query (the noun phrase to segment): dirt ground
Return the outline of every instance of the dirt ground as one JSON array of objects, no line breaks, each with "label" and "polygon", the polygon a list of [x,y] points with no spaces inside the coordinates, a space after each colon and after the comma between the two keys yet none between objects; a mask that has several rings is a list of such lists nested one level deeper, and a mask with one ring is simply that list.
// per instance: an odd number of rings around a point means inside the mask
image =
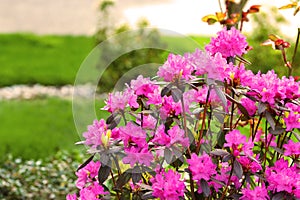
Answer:
[{"label": "dirt ground", "polygon": [[97,0],[0,0],[0,32],[32,32],[40,34],[92,34],[94,31],[97,18]]}]

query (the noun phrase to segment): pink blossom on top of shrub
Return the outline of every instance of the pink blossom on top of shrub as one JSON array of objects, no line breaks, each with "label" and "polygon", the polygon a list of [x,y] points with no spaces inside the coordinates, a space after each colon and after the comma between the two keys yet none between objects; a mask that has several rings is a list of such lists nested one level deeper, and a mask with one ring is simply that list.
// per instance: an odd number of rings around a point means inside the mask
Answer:
[{"label": "pink blossom on top of shrub", "polygon": [[135,92],[136,95],[143,95],[147,97],[149,97],[149,94],[155,93],[154,92],[157,88],[158,90],[158,86],[154,84],[156,82],[151,81],[150,78],[145,78],[141,75],[139,75],[136,80],[131,80],[130,85],[131,89]]},{"label": "pink blossom on top of shrub", "polygon": [[162,119],[166,119],[167,117],[174,116],[178,116],[182,111],[181,102],[174,102],[173,98],[171,96],[167,97],[165,96],[163,97],[162,106],[160,108],[160,115]]},{"label": "pink blossom on top of shrub", "polygon": [[139,104],[137,102],[137,95],[135,95],[133,90],[128,88],[123,92],[119,92],[113,93],[115,94],[110,93],[107,102],[106,100],[106,105],[103,109],[108,111],[112,113],[119,110],[123,110],[128,106],[129,106],[133,108],[138,108],[139,106]]},{"label": "pink blossom on top of shrub", "polygon": [[217,53],[221,53],[224,58],[231,57],[233,57],[237,55],[240,56],[245,53],[246,53],[246,49],[248,45],[246,41],[246,37],[239,32],[241,31],[239,31],[233,27],[231,27],[230,31],[225,28],[218,32],[216,38],[211,38],[211,42],[207,45],[206,45],[205,49],[213,55]]},{"label": "pink blossom on top of shrub", "polygon": [[181,78],[181,77],[187,80],[191,79],[193,76],[191,75],[194,69],[193,65],[185,58],[182,56],[173,54],[169,54],[167,61],[159,68],[157,75],[162,78],[166,81],[172,81],[175,79]]}]

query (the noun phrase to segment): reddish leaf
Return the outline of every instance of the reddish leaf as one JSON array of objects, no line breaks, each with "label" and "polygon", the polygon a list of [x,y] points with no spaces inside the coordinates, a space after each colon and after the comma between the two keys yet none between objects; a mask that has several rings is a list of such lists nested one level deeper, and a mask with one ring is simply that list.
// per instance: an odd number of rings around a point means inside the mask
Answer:
[{"label": "reddish leaf", "polygon": [[218,21],[218,20],[217,16],[210,14],[211,15],[207,15],[202,18],[203,23],[204,22],[206,22],[210,25],[213,24]]},{"label": "reddish leaf", "polygon": [[280,7],[279,9],[287,9],[294,8],[299,4],[297,2],[293,2],[293,3],[285,5]]},{"label": "reddish leaf", "polygon": [[300,6],[298,6],[295,10],[293,15],[295,16],[300,10]]},{"label": "reddish leaf", "polygon": [[216,16],[218,21],[221,21],[225,19],[226,15],[226,13],[218,12],[216,12]]},{"label": "reddish leaf", "polygon": [[248,13],[255,13],[259,12],[259,10],[261,6],[262,5],[254,5],[252,6],[248,9]]},{"label": "reddish leaf", "polygon": [[274,34],[269,34],[268,37],[270,40],[274,42],[280,39],[280,37]]}]

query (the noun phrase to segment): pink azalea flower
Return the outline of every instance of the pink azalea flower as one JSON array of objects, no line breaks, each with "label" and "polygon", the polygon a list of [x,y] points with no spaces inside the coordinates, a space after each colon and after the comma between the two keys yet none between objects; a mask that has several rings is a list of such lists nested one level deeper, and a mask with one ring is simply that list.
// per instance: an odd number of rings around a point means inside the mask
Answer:
[{"label": "pink azalea flower", "polygon": [[137,102],[137,96],[132,89],[127,88],[124,92],[120,92],[110,93],[108,98],[106,102],[106,106],[103,109],[107,111],[112,113],[119,110],[124,110],[126,107],[128,105],[133,108],[138,108],[139,106],[139,104]]},{"label": "pink azalea flower", "polygon": [[74,194],[67,194],[66,199],[67,200],[77,200],[77,196],[75,192]]},{"label": "pink azalea flower", "polygon": [[216,170],[216,166],[212,161],[211,157],[204,152],[200,157],[198,156],[194,153],[192,154],[190,159],[187,159],[187,161],[189,165],[189,169],[191,172],[193,176],[194,180],[198,180],[199,182],[202,178],[203,179],[207,181],[211,178],[210,177],[217,173]]},{"label": "pink azalea flower", "polygon": [[259,170],[263,170],[262,169],[261,164],[245,156],[241,156],[238,160],[242,166],[244,170],[245,171],[249,171],[253,173],[255,173],[259,171]]},{"label": "pink azalea flower", "polygon": [[247,111],[250,116],[254,116],[256,112],[257,108],[257,105],[256,107],[255,102],[248,98],[242,98],[241,100],[241,104],[245,107]]},{"label": "pink azalea flower", "polygon": [[236,148],[241,144],[247,143],[246,142],[246,138],[247,140],[246,136],[241,134],[239,130],[234,130],[230,131],[230,132],[226,134],[225,138],[226,142],[224,145],[224,147],[229,147]]},{"label": "pink azalea flower", "polygon": [[165,80],[170,82],[174,80],[175,79],[181,78],[181,77],[187,80],[191,79],[192,77],[192,75],[191,75],[194,69],[193,65],[185,58],[179,55],[169,54],[167,61],[160,67],[158,72],[157,75]]},{"label": "pink azalea flower", "polygon": [[189,146],[189,140],[186,136],[185,138],[185,133],[183,129],[179,129],[181,128],[177,125],[170,128],[167,132],[168,134],[165,133],[165,129],[164,125],[160,125],[157,130],[155,134],[155,136],[152,141],[153,143],[157,143],[163,146],[170,147],[175,144],[180,144],[185,147]]},{"label": "pink azalea flower", "polygon": [[152,105],[150,104],[156,105],[160,105],[162,103],[162,99],[160,90],[158,89],[156,89],[152,92],[154,93],[149,93],[147,97],[148,97],[147,105]]},{"label": "pink azalea flower", "polygon": [[152,195],[156,197],[161,199],[162,200],[178,200],[181,198],[179,197],[184,197],[185,186],[183,181],[180,180],[180,174],[177,173],[170,169],[167,173],[163,168],[161,171],[157,173],[155,177],[151,178],[150,180],[152,184],[153,191]]},{"label": "pink azalea flower", "polygon": [[106,123],[103,119],[99,120],[94,120],[93,124],[88,126],[88,131],[83,133],[83,137],[86,138],[84,144],[91,146],[92,148],[96,148],[102,144],[101,137],[104,133],[105,135],[107,131],[108,131]]},{"label": "pink azalea flower", "polygon": [[144,145],[148,142],[146,142],[146,137],[147,135],[145,131],[139,126],[138,126],[131,122],[128,122],[126,126],[124,127],[120,127],[119,130],[119,134],[120,139],[122,139],[124,143],[124,146],[127,147],[130,145],[128,144],[132,142],[134,143],[140,147],[146,146]]},{"label": "pink azalea flower", "polygon": [[96,177],[98,175],[98,171],[101,165],[100,161],[94,162],[95,161],[91,161],[90,163],[83,168],[76,172],[76,175],[78,178],[76,182],[76,187],[80,189],[82,189],[88,182],[92,182],[92,179]]},{"label": "pink azalea flower", "polygon": [[289,131],[295,128],[300,128],[300,106],[295,105],[291,103],[287,103],[286,106],[286,107],[290,109],[290,110],[291,111],[286,113],[284,118],[283,118],[285,122],[286,126],[286,130]]},{"label": "pink azalea flower", "polygon": [[291,140],[289,140],[288,143],[283,145],[284,149],[285,149],[284,154],[286,156],[294,156],[298,157],[300,154],[300,144],[299,142],[295,142]]},{"label": "pink azalea flower", "polygon": [[205,64],[211,63],[210,62],[211,57],[206,53],[203,51],[198,49],[198,48],[192,53],[185,53],[184,55],[185,59],[186,59],[194,66],[196,70],[195,74],[201,76],[199,75],[203,75],[207,73]]},{"label": "pink azalea flower", "polygon": [[102,195],[110,194],[107,192],[105,192],[103,187],[96,182],[93,182],[93,184],[86,188],[81,189],[80,192],[80,200],[99,200],[99,196]]},{"label": "pink azalea flower", "polygon": [[153,116],[149,114],[149,115],[144,114],[143,117],[143,123],[141,123],[141,118],[137,119],[136,121],[139,125],[143,125],[141,126],[145,129],[155,129],[155,128],[157,121]]},{"label": "pink azalea flower", "polygon": [[[218,173],[213,176],[214,179],[218,181],[218,182],[211,180],[208,182],[209,186],[212,186],[217,191],[225,186],[224,185],[224,184],[226,185],[228,181],[230,175],[231,167],[227,162],[225,163],[220,163],[221,165],[220,174],[218,174]],[[232,175],[231,180],[230,178],[230,183],[233,183],[235,187],[235,188],[239,188],[241,185],[240,181],[239,183],[239,179],[236,175]],[[220,183],[220,182],[223,183],[223,185],[221,184]]]},{"label": "pink azalea flower", "polygon": [[291,167],[288,166],[288,161],[285,161],[282,157],[281,159],[276,161],[274,166],[272,167],[267,167],[266,170],[265,175],[266,173],[266,179],[269,184],[268,186],[268,190],[270,190],[274,192],[278,192],[285,191],[293,195],[299,195],[300,172],[299,168],[295,165]]},{"label": "pink azalea flower", "polygon": [[182,102],[174,102],[172,96],[164,96],[163,99],[162,107],[160,109],[160,115],[162,119],[165,119],[170,116],[177,116],[182,112],[181,103]]},{"label": "pink azalea flower", "polygon": [[225,28],[217,33],[217,37],[215,38],[211,38],[211,40],[210,44],[206,45],[205,49],[213,55],[217,53],[217,52],[221,53],[224,58],[226,58],[232,56],[236,56],[236,55],[240,56],[245,53],[246,53],[246,46],[247,48],[248,44],[246,41],[246,37],[233,27],[229,30],[225,30],[227,29]]},{"label": "pink azalea flower", "polygon": [[153,156],[149,150],[148,149],[148,145],[143,146],[145,147],[134,147],[134,146],[127,148],[124,149],[126,155],[122,160],[124,164],[130,164],[132,168],[136,163],[147,165],[145,166],[150,166],[151,161],[153,160]]},{"label": "pink azalea flower", "polygon": [[130,85],[130,86],[136,95],[141,96],[139,95],[143,95],[147,97],[148,97],[150,93],[151,95],[157,88],[158,90],[158,86],[154,84],[154,82],[149,79],[151,78],[145,78],[141,75],[139,75],[136,80],[131,80]]},{"label": "pink azalea flower", "polygon": [[243,196],[239,199],[244,200],[269,200],[269,197],[267,189],[263,186],[262,187],[260,186],[256,186],[252,191],[249,187],[247,188],[243,188],[242,191]]},{"label": "pink azalea flower", "polygon": [[200,75],[207,74],[207,78],[223,81],[225,77],[226,79],[226,74],[228,74],[229,69],[230,69],[226,59],[222,57],[222,54],[218,53],[218,52],[212,55],[210,53],[206,53],[198,49],[193,53],[189,53],[185,54],[185,58],[189,60],[189,61],[195,68],[195,73],[196,75]]}]

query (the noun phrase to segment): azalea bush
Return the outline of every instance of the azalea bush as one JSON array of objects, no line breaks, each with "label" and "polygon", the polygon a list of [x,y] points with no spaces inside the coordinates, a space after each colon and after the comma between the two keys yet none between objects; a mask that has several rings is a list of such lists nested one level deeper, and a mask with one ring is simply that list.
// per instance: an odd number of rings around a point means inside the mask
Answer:
[{"label": "azalea bush", "polygon": [[[92,155],[78,168],[76,185],[78,192],[66,195],[68,200],[115,199],[240,199],[295,199],[300,198],[299,156],[300,152],[299,134],[300,124],[300,85],[292,75],[293,62],[289,62],[285,56],[285,50],[290,44],[275,36],[270,36],[269,43],[282,52],[285,66],[290,70],[288,76],[278,77],[273,70],[266,73],[254,73],[246,68],[249,62],[242,57],[250,50],[245,36],[235,26],[238,20],[224,17],[224,19],[217,18],[225,26],[203,50],[197,49],[193,52],[182,55],[170,54],[165,62],[158,70],[156,77],[146,78],[140,75],[125,86],[123,91],[118,91],[109,94],[103,112],[109,112],[110,116],[106,119],[95,120],[83,134],[84,140],[80,143],[88,146],[88,153]],[[249,8],[248,14],[258,10],[258,6]]]}]

